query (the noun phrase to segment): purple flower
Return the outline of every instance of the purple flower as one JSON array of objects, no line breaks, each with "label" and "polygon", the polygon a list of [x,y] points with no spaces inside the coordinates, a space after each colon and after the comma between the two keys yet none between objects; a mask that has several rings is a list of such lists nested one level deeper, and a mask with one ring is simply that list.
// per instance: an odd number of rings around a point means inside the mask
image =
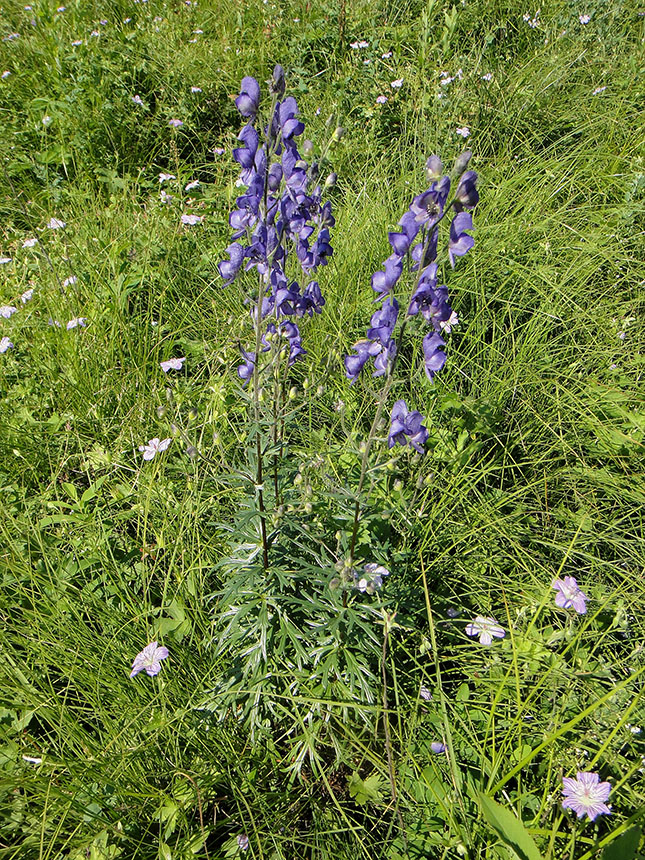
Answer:
[{"label": "purple flower", "polygon": [[440,741],[433,741],[430,746],[431,752],[434,754],[440,754],[444,752],[446,748],[445,744]]},{"label": "purple flower", "polygon": [[372,289],[377,292],[380,298],[390,292],[399,279],[402,273],[402,258],[396,254],[392,254],[384,263],[384,270],[374,273],[371,280]]},{"label": "purple flower", "polygon": [[293,136],[297,136],[303,133],[305,127],[303,123],[295,118],[298,113],[296,99],[289,95],[279,106],[279,122],[282,133],[282,137],[283,141],[290,141]]},{"label": "purple flower", "polygon": [[8,336],[3,336],[0,340],[0,354],[5,353],[9,349],[14,348],[14,344],[11,341]]},{"label": "purple flower", "polygon": [[161,660],[165,659],[170,655],[166,647],[157,645],[157,641],[153,641],[144,648],[134,659],[130,678],[134,678],[138,673],[144,670],[150,676],[155,676],[160,672],[161,666]]},{"label": "purple flower", "polygon": [[408,444],[420,453],[424,453],[423,447],[429,436],[427,429],[422,423],[424,419],[420,412],[408,410],[406,402],[402,399],[395,402],[391,414],[391,423],[388,438],[388,447],[392,448],[397,443],[403,446]]},{"label": "purple flower", "polygon": [[363,367],[370,357],[378,356],[381,350],[380,345],[367,339],[361,339],[352,348],[358,354],[345,356],[344,363],[347,377],[352,383],[356,381]]},{"label": "purple flower", "polygon": [[244,384],[246,385],[252,376],[254,371],[256,356],[255,352],[247,352],[241,348],[242,355],[245,361],[237,368],[238,376],[242,379]]},{"label": "purple flower", "polygon": [[152,460],[158,452],[163,452],[168,448],[171,442],[170,437],[160,441],[159,436],[149,440],[149,442],[145,445],[139,445],[139,451],[143,452],[143,459],[146,461]]},{"label": "purple flower", "polygon": [[429,688],[425,686],[421,686],[419,694],[422,699],[426,701],[432,701],[432,694]]},{"label": "purple flower", "polygon": [[389,342],[397,320],[399,308],[398,302],[394,299],[388,298],[383,303],[382,307],[373,314],[371,320],[371,326],[367,331],[367,337],[373,340],[377,339],[384,347]]},{"label": "purple flower", "polygon": [[362,575],[357,571],[354,573],[355,587],[363,593],[374,594],[377,589],[381,588],[384,576],[389,576],[389,570],[382,565],[372,562],[364,565],[364,574]]},{"label": "purple flower", "polygon": [[199,225],[202,221],[202,217],[195,214],[181,214],[181,221],[184,225],[191,226]]},{"label": "purple flower", "polygon": [[424,367],[427,378],[432,381],[435,373],[442,369],[446,360],[446,356],[442,349],[445,345],[445,342],[441,336],[434,331],[425,335],[423,339]]},{"label": "purple flower", "polygon": [[81,317],[77,317],[79,318],[74,318],[68,321],[66,325],[66,330],[71,330],[77,327],[85,327],[88,319]]},{"label": "purple flower", "polygon": [[237,109],[243,117],[253,119],[257,113],[259,105],[260,93],[260,88],[256,79],[250,76],[247,76],[242,79],[240,90],[240,94],[236,97],[235,102]]},{"label": "purple flower", "polygon": [[469,636],[479,636],[480,643],[487,646],[492,643],[493,637],[502,638],[505,636],[505,631],[493,618],[487,617],[477,616],[474,621],[466,626],[465,631]]},{"label": "purple flower", "polygon": [[587,596],[578,586],[576,579],[571,576],[565,576],[564,579],[555,579],[552,583],[552,588],[556,590],[555,600],[556,606],[566,609],[573,608],[578,614],[586,614],[586,604]]},{"label": "purple flower", "polygon": [[249,844],[249,839],[248,835],[244,833],[237,836],[237,843],[239,850],[244,851],[248,850]]},{"label": "purple flower", "polygon": [[175,118],[173,118],[168,121],[168,125],[171,127],[175,128],[179,128],[183,126],[183,124],[184,124],[182,120]]},{"label": "purple flower", "polygon": [[599,774],[587,772],[578,772],[576,779],[563,777],[563,792],[564,800],[562,805],[564,809],[572,809],[579,819],[586,815],[592,822],[599,815],[612,813],[610,807],[606,805],[611,789],[610,782],[599,782]]},{"label": "purple flower", "polygon": [[478,176],[476,172],[471,170],[464,172],[458,185],[455,197],[457,202],[461,206],[470,208],[475,207],[479,200],[479,195],[476,186]]},{"label": "purple flower", "polygon": [[7,319],[9,319],[13,314],[17,312],[17,307],[8,305],[0,306],[0,317]]},{"label": "purple flower", "polygon": [[232,282],[238,274],[245,256],[244,249],[241,244],[234,242],[226,249],[230,259],[229,261],[222,261],[217,265],[221,276],[223,277],[227,284]]},{"label": "purple flower", "polygon": [[186,359],[185,356],[180,358],[172,358],[165,361],[160,362],[161,369],[166,373],[172,370],[181,370],[184,363]]},{"label": "purple flower", "polygon": [[464,256],[474,245],[474,239],[464,231],[473,229],[472,217],[469,212],[459,212],[452,221],[450,228],[449,246],[448,251],[451,266],[454,268],[455,263],[454,258],[458,256]]}]

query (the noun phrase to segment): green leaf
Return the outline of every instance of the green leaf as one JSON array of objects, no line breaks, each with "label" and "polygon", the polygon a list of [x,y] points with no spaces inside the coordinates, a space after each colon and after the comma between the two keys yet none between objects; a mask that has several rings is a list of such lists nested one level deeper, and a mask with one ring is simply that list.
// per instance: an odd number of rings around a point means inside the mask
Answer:
[{"label": "green leaf", "polygon": [[357,772],[354,772],[349,782],[349,788],[350,794],[356,801],[360,805],[364,805],[370,802],[382,802],[382,795],[380,789],[381,785],[381,781],[378,773],[373,774],[364,780],[362,780]]},{"label": "green leaf", "polygon": [[491,798],[481,793],[477,793],[476,796],[485,819],[505,844],[511,848],[520,860],[543,860],[532,838],[520,820],[509,810],[499,804]]},{"label": "green leaf", "polygon": [[614,840],[605,847],[602,856],[602,860],[634,860],[639,846],[641,834],[641,827],[635,826],[621,834],[618,838]]}]

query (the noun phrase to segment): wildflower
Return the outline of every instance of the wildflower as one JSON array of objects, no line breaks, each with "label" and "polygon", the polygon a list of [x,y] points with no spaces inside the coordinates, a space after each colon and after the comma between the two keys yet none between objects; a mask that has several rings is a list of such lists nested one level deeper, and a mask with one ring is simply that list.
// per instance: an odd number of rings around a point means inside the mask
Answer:
[{"label": "wildflower", "polygon": [[79,46],[83,44],[83,41],[81,40],[75,40],[71,42],[72,47],[73,46]]},{"label": "wildflower", "polygon": [[56,218],[52,217],[48,223],[46,227],[53,230],[58,229],[63,229],[66,227],[66,223]]},{"label": "wildflower", "polygon": [[21,34],[17,33],[12,33],[8,35],[4,37],[3,36],[3,41],[12,41],[19,38]]},{"label": "wildflower", "polygon": [[433,741],[430,746],[431,752],[435,754],[440,754],[444,752],[446,748],[445,744],[440,741]]},{"label": "wildflower", "polygon": [[611,789],[610,782],[599,782],[599,774],[586,772],[578,772],[576,779],[563,777],[563,792],[564,800],[562,805],[564,809],[572,809],[580,819],[585,815],[592,821],[599,815],[612,813],[610,807],[606,805]]},{"label": "wildflower", "polygon": [[12,259],[11,257],[0,257],[0,265],[4,265],[10,263]]},{"label": "wildflower", "polygon": [[163,188],[160,192],[160,202],[170,204],[170,202],[174,199],[174,195],[168,194]]},{"label": "wildflower", "polygon": [[100,36],[100,32],[98,30],[94,30],[90,32],[90,37],[98,37]]},{"label": "wildflower", "polygon": [[221,147],[214,147],[212,151],[213,151],[214,155],[221,155],[225,153],[225,148]]},{"label": "wildflower", "polygon": [[35,289],[31,288],[27,290],[21,295],[21,301],[24,305],[25,304],[30,300],[31,300],[33,296],[34,290]]},{"label": "wildflower", "polygon": [[198,180],[194,180],[188,183],[187,183],[185,187],[185,191],[189,191],[200,187],[200,181]]},{"label": "wildflower", "polygon": [[388,447],[392,448],[397,443],[405,447],[409,443],[417,452],[424,453],[423,446],[429,437],[428,429],[422,423],[424,419],[420,412],[408,410],[406,402],[402,399],[395,402],[391,414],[388,438]]},{"label": "wildflower", "polygon": [[11,75],[11,72],[8,70],[4,70],[0,76],[1,79],[3,80],[7,78]]},{"label": "wildflower", "polygon": [[455,131],[455,133],[461,136],[465,139],[469,136],[470,136],[470,132],[469,128],[464,126],[465,127],[458,127]]},{"label": "wildflower", "polygon": [[161,184],[165,182],[173,180],[176,178],[174,174],[168,173],[160,172],[158,176],[159,182]]},{"label": "wildflower", "polygon": [[490,72],[481,76],[481,79],[485,81],[489,82],[493,79],[493,74]]},{"label": "wildflower", "polygon": [[383,577],[389,575],[389,570],[383,566],[375,563],[368,563],[364,565],[364,577],[357,572],[354,573],[355,586],[359,591],[373,595],[377,589],[382,587]]},{"label": "wildflower", "polygon": [[241,82],[240,93],[235,100],[235,104],[238,110],[243,117],[253,119],[255,118],[259,106],[260,92],[259,84],[256,79],[250,76],[245,76]]},{"label": "wildflower", "polygon": [[379,95],[376,99],[376,104],[383,104],[387,103],[388,99],[387,96],[383,95]]},{"label": "wildflower", "polygon": [[74,285],[77,281],[77,277],[74,275],[67,277],[62,283],[62,287],[66,287]]},{"label": "wildflower", "polygon": [[381,57],[383,59],[388,59],[392,57],[392,51],[390,51],[382,54]]},{"label": "wildflower", "polygon": [[442,369],[446,360],[446,356],[442,349],[445,345],[445,342],[441,336],[435,332],[430,332],[424,336],[422,344],[424,355],[424,367],[427,378],[432,382],[435,373]]},{"label": "wildflower", "polygon": [[166,647],[157,645],[157,641],[153,641],[146,646],[134,659],[130,678],[134,678],[138,673],[144,670],[150,676],[155,676],[160,672],[161,666],[161,660],[165,659],[170,655]]},{"label": "wildflower", "polygon": [[165,361],[160,362],[161,369],[166,373],[171,370],[181,370],[186,359],[186,357],[179,358],[172,358]]},{"label": "wildflower", "polygon": [[450,229],[449,244],[448,253],[451,265],[454,268],[455,263],[454,258],[458,256],[464,256],[474,245],[474,239],[464,231],[473,230],[472,218],[471,214],[467,212],[461,212],[456,215],[451,224]]},{"label": "wildflower", "polygon": [[159,437],[156,437],[148,441],[147,445],[140,445],[139,450],[143,452],[143,459],[147,461],[153,459],[157,453],[165,451],[169,446],[171,442],[170,437],[160,441]]},{"label": "wildflower", "polygon": [[420,686],[420,696],[423,700],[428,701],[432,701],[432,695],[430,690],[424,686]]},{"label": "wildflower", "polygon": [[0,308],[0,316],[8,320],[13,314],[17,312],[17,308],[14,306],[6,305],[2,305]]},{"label": "wildflower", "polygon": [[191,86],[191,93],[200,93],[202,92],[202,88],[197,86]]},{"label": "wildflower", "polygon": [[48,320],[48,325],[52,327],[60,328],[61,327],[61,323],[57,320],[54,319],[50,317]]},{"label": "wildflower", "polygon": [[492,643],[493,637],[502,638],[505,636],[505,631],[493,618],[487,617],[477,616],[474,621],[466,626],[465,631],[469,636],[479,636],[479,643],[487,646]]},{"label": "wildflower", "polygon": [[0,339],[0,354],[5,352],[9,349],[15,348],[9,337],[5,336]]},{"label": "wildflower", "polygon": [[85,327],[87,322],[86,318],[78,317],[79,318],[74,318],[69,321],[66,325],[66,330],[71,330],[77,327]]},{"label": "wildflower", "polygon": [[607,86],[602,86],[593,90],[592,95],[597,95],[603,92],[607,89]]},{"label": "wildflower", "polygon": [[38,243],[38,239],[36,238],[29,238],[24,241],[22,247],[25,248],[29,248],[33,247]]},{"label": "wildflower", "polygon": [[391,82],[391,87],[395,89],[397,89],[401,88],[404,82],[403,78],[399,79],[398,79]]},{"label": "wildflower", "polygon": [[246,851],[249,846],[249,838],[247,834],[241,834],[237,836],[237,840],[238,848],[242,851]]},{"label": "wildflower", "polygon": [[578,586],[576,579],[571,576],[565,576],[564,579],[555,579],[552,583],[552,588],[556,591],[555,602],[557,606],[565,609],[574,608],[578,614],[585,614],[587,597]]},{"label": "wildflower", "polygon": [[457,313],[454,311],[452,311],[450,317],[446,320],[440,320],[439,324],[441,331],[447,334],[451,333],[453,327],[459,324],[459,319]]},{"label": "wildflower", "polygon": [[448,76],[446,77],[441,78],[440,83],[441,86],[447,86],[454,81],[454,77]]},{"label": "wildflower", "polygon": [[591,19],[589,14],[584,14],[579,16],[579,20],[582,25],[584,25],[588,24]]},{"label": "wildflower", "polygon": [[202,218],[200,216],[193,214],[181,214],[181,221],[184,225],[193,226],[200,224],[202,222]]},{"label": "wildflower", "polygon": [[132,97],[132,102],[137,105],[140,106],[145,106],[143,101],[139,95],[138,94]]},{"label": "wildflower", "polygon": [[171,127],[175,128],[179,128],[183,126],[183,121],[179,119],[173,118],[168,121],[168,125]]}]

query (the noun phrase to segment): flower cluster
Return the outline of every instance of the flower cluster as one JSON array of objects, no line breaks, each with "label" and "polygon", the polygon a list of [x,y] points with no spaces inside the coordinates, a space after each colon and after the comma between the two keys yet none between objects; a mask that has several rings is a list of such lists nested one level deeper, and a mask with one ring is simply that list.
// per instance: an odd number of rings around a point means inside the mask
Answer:
[{"label": "flower cluster", "polygon": [[363,565],[363,573],[356,571],[354,573],[354,580],[355,586],[359,591],[373,595],[382,585],[383,581],[383,577],[389,575],[389,570],[382,565],[372,562]]},{"label": "flower cluster", "polygon": [[[254,77],[243,77],[240,93],[235,101],[238,111],[248,121],[237,137],[241,145],[233,150],[233,156],[241,169],[238,185],[244,188],[229,218],[234,240],[227,250],[229,259],[219,263],[219,272],[228,285],[241,273],[255,268],[260,278],[261,289],[257,308],[252,311],[255,321],[271,316],[263,338],[262,351],[268,351],[276,340],[287,340],[289,367],[304,354],[299,327],[294,319],[320,312],[325,302],[318,284],[312,277],[318,267],[326,265],[333,251],[330,242],[330,229],[335,223],[329,202],[322,202],[324,186],[334,183],[329,180],[321,186],[319,179],[320,165],[314,160],[308,162],[299,151],[297,139],[303,134],[305,127],[299,116],[296,100],[291,96],[284,98],[285,82],[283,69],[278,64],[269,83],[273,99],[272,113],[260,136],[257,120],[260,100],[260,86]],[[244,362],[238,369],[239,376],[246,383],[252,374],[256,359],[255,352],[242,351]],[[305,286],[286,273],[294,271],[287,263],[294,257],[307,282]],[[305,140],[301,148],[305,155],[313,155],[313,144]]]},{"label": "flower cluster", "polygon": [[[344,357],[346,376],[353,384],[368,361],[373,360],[373,376],[390,375],[395,363],[398,346],[393,333],[399,319],[399,304],[393,293],[407,263],[409,270],[416,273],[416,281],[408,305],[404,325],[413,317],[420,315],[431,328],[423,338],[424,369],[429,381],[443,367],[446,360],[444,333],[448,333],[458,320],[450,305],[446,286],[437,284],[438,268],[436,261],[438,252],[439,224],[451,209],[455,213],[450,226],[447,251],[450,264],[454,268],[456,258],[465,255],[475,244],[470,232],[473,228],[471,211],[478,203],[477,173],[466,169],[471,157],[470,151],[465,151],[457,160],[452,174],[459,179],[453,199],[448,203],[451,186],[451,178],[443,173],[443,164],[438,156],[431,156],[426,162],[426,174],[430,183],[428,189],[414,198],[408,210],[399,221],[400,230],[388,233],[388,238],[392,252],[372,278],[371,285],[381,306],[372,316],[366,339],[359,340],[353,347],[354,354]],[[419,412],[408,412],[405,401],[397,401],[392,412],[389,445],[409,443],[419,451],[428,437]]]}]

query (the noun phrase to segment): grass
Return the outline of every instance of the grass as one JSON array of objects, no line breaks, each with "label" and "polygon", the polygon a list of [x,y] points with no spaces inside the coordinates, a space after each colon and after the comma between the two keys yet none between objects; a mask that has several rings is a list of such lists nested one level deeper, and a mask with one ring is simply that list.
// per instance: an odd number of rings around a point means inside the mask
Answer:
[{"label": "grass", "polygon": [[[408,0],[129,3],[105,0],[67,6],[11,4],[3,13],[1,55],[1,230],[0,302],[19,309],[0,329],[15,345],[0,356],[1,643],[0,684],[0,857],[27,859],[241,857],[237,836],[249,834],[248,856],[268,858],[610,858],[637,858],[645,795],[643,783],[643,541],[645,404],[642,391],[644,159],[642,12],[632,2],[578,4],[549,0],[531,28],[517,4],[480,0],[456,5]],[[333,259],[317,274],[327,302],[323,314],[303,327],[307,359],[293,368],[292,444],[283,471],[289,514],[280,524],[275,579],[269,589],[244,559],[258,544],[247,487],[249,423],[234,368],[250,334],[241,285],[223,286],[216,267],[228,246],[236,172],[230,154],[240,123],[231,98],[246,73],[266,81],[276,61],[282,63],[312,139],[321,147],[337,124],[346,132],[328,156],[335,173]],[[431,441],[421,462],[402,454],[375,463],[358,548],[393,571],[378,598],[352,600],[348,615],[328,589],[337,532],[347,533],[360,443],[369,430],[378,381],[366,376],[350,388],[340,363],[372,313],[370,277],[389,253],[386,235],[424,184],[423,164],[436,151],[448,165],[464,146],[454,129],[466,126],[480,182],[473,252],[443,273],[461,322],[449,339],[447,365],[431,387],[420,370],[419,343],[406,343],[395,393],[426,415]],[[612,782],[612,814],[583,825],[561,809],[562,777],[595,771]],[[586,616],[555,609],[551,581],[572,574],[590,598]],[[157,678],[128,677],[134,655],[156,637],[171,653]],[[463,632],[474,615],[494,616],[508,634],[486,649]],[[171,436],[171,422],[183,429],[166,454],[144,465],[137,447],[153,437]],[[394,792],[383,731],[383,676],[389,716]],[[187,355],[182,374],[163,376],[160,360]],[[202,225],[185,229],[178,218],[184,210],[204,216]],[[89,324],[67,332],[65,322],[81,315]],[[44,228],[52,216],[67,222],[64,231]],[[184,454],[187,442],[200,449],[195,461]]]}]

